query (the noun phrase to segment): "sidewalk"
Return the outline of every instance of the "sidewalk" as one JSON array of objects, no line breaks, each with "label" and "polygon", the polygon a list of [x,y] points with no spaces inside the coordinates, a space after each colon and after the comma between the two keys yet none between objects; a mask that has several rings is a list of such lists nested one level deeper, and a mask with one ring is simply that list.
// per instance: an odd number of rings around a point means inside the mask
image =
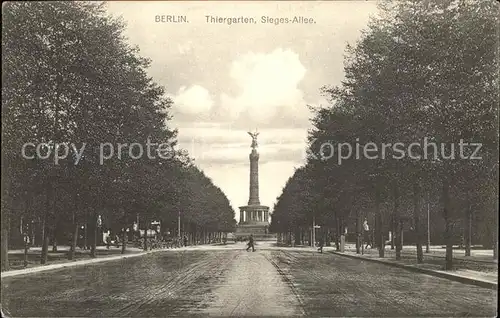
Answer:
[{"label": "sidewalk", "polygon": [[[67,259],[67,254],[69,250],[69,246],[58,246],[57,252],[52,252],[52,247],[49,247],[47,258],[47,264],[71,263],[76,261],[88,259],[88,260],[92,259],[90,254],[90,250],[85,250],[78,248],[76,250],[72,261]],[[25,269],[24,264],[24,249],[17,249],[15,250],[9,250],[8,253],[9,257],[10,271],[14,270]],[[25,268],[32,268],[42,266],[40,263],[41,257],[41,247],[29,247],[27,256],[28,266]],[[97,257],[102,257],[106,256],[121,255],[121,247],[117,247],[113,246],[108,249],[104,246],[97,246]],[[142,252],[142,250],[131,245],[126,248],[125,254],[132,254]]]},{"label": "sidewalk", "polygon": [[[492,263],[498,261],[493,258],[493,249],[471,249],[471,256],[467,257],[465,255],[465,250],[463,249],[453,248],[453,258],[456,259],[472,260],[477,261],[483,261]],[[430,255],[438,257],[445,257],[446,249],[442,246],[439,245],[435,246],[430,246],[429,249],[430,253],[425,253],[426,248],[425,245],[423,247],[424,255]],[[404,245],[401,253],[411,253],[416,254],[416,245]],[[395,250],[391,250],[390,245],[386,245],[386,253],[395,253]],[[350,249],[355,250],[355,244],[348,244]]]},{"label": "sidewalk", "polygon": [[20,269],[6,271],[1,273],[1,278],[22,275],[39,272],[63,268],[74,267],[76,266],[87,265],[103,262],[122,259],[133,257],[136,257],[161,251],[164,251],[168,249],[155,249],[157,250],[143,251],[134,251],[130,253],[104,257],[99,257],[99,252],[97,258],[84,259],[76,260],[71,261],[67,260],[64,262],[54,263],[50,263],[43,265],[36,266]]},{"label": "sidewalk", "polygon": [[[498,263],[498,260],[493,258],[493,250],[479,249],[475,249],[471,250],[471,256],[465,256],[465,251],[462,249],[453,249],[453,259],[467,261],[481,262],[482,263],[491,264]],[[431,253],[425,253],[426,249],[423,245],[424,258],[426,257],[445,258],[446,249],[441,246],[430,246],[429,251]],[[405,255],[414,255],[416,259],[416,246],[412,245],[404,245],[400,254]],[[395,257],[395,249],[391,249],[390,245],[386,245],[385,250],[385,254],[389,257]],[[349,243],[345,245],[345,251],[356,251],[355,244]],[[365,254],[375,253],[378,255],[378,248],[369,248],[364,250]]]},{"label": "sidewalk", "polygon": [[493,252],[486,250],[473,250],[470,257],[465,257],[463,251],[458,250],[454,250],[454,270],[450,271],[444,271],[445,251],[439,246],[434,246],[430,248],[430,253],[425,253],[425,246],[424,249],[424,263],[417,265],[416,254],[416,247],[404,246],[401,255],[401,260],[395,261],[395,250],[391,250],[390,246],[386,247],[384,258],[380,258],[377,249],[365,249],[363,255],[357,254],[354,244],[347,244],[344,252],[341,253],[329,248],[324,250],[332,253],[353,258],[377,262],[418,272],[477,286],[489,288],[497,288],[498,280],[498,266],[497,261],[493,259]]},{"label": "sidewalk", "polygon": [[74,260],[67,260],[66,256],[70,246],[58,246],[58,251],[53,253],[49,247],[48,259],[50,260],[44,265],[40,264],[41,252],[41,247],[30,248],[28,256],[29,263],[27,268],[24,268],[24,250],[9,250],[9,262],[14,264],[10,270],[1,272],[1,278],[28,274],[50,270],[91,264],[134,257],[142,256],[148,254],[164,251],[183,251],[196,249],[207,250],[213,249],[234,248],[233,246],[221,246],[199,245],[185,247],[156,249],[147,251],[133,246],[127,246],[125,254],[121,254],[121,247],[111,247],[108,249],[104,246],[97,246],[97,258],[90,258],[90,250],[81,250],[77,247],[77,254]]},{"label": "sidewalk", "polygon": [[[52,246],[49,246],[48,253],[50,254],[57,253],[68,252],[71,246],[67,246],[63,245],[57,247],[57,252],[52,252]],[[119,247],[114,246],[110,246],[110,249],[107,249],[106,246],[97,246],[96,248],[98,252],[99,251],[121,250],[121,246]],[[28,254],[32,254],[41,253],[42,247],[30,247],[28,251]],[[23,254],[24,256],[24,249],[13,249],[15,250],[10,250],[8,251],[9,255],[14,254]],[[139,249],[131,245],[126,247],[126,250],[139,250]],[[76,251],[79,252],[86,252],[90,253],[89,250],[84,250],[77,247]]]}]

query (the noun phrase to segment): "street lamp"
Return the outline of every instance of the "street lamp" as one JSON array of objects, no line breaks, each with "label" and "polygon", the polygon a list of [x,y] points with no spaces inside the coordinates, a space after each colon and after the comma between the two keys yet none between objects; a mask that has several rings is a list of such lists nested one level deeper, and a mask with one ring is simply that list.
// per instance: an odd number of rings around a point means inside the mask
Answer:
[{"label": "street lamp", "polygon": [[427,206],[427,240],[426,249],[426,253],[430,253],[430,195],[428,191]]},{"label": "street lamp", "polygon": [[384,257],[385,248],[385,244],[384,235],[382,228],[382,219],[380,203],[380,191],[377,186],[377,181],[380,181],[380,176],[377,172],[369,175],[370,179],[374,182],[373,186],[375,193],[376,214],[375,216],[373,234],[374,232],[374,238],[373,242],[377,243],[376,245],[379,251],[379,257]]},{"label": "street lamp", "polygon": [[315,222],[315,216],[313,215],[312,232],[312,240],[311,247],[315,248],[315,231],[316,227]]}]

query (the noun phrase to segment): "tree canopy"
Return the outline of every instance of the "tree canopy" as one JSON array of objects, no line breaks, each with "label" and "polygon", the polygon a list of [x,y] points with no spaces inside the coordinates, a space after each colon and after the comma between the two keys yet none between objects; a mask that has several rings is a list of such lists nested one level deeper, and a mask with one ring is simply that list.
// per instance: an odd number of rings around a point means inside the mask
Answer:
[{"label": "tree canopy", "polygon": [[[378,213],[377,228],[381,231],[393,229],[391,220],[409,216],[418,224],[423,200],[432,204],[432,220],[441,227],[438,231],[440,238],[451,244],[464,228],[465,215],[472,214],[477,240],[487,246],[495,245],[497,235],[491,224],[497,224],[498,128],[498,66],[498,3],[491,1],[388,1],[379,3],[379,15],[374,17],[358,42],[347,46],[345,61],[345,78],[339,86],[323,86],[322,92],[330,101],[329,107],[314,109],[313,128],[309,133],[308,149],[311,155],[305,167],[297,170],[286,185],[276,205],[272,220],[273,228],[280,231],[294,231],[294,227],[313,213],[324,213],[326,221],[346,217],[353,222],[360,217]],[[370,143],[375,144],[379,150],[363,152]],[[461,153],[460,143],[468,143]],[[355,151],[358,145],[361,150],[359,158]],[[381,149],[384,143],[391,144],[385,149]],[[312,198],[313,206],[305,197]],[[419,143],[410,149],[411,143]],[[349,144],[353,151],[349,156]]]},{"label": "tree canopy", "polygon": [[[192,225],[208,231],[230,231],[234,225],[234,213],[224,193],[196,167],[186,152],[176,145],[177,131],[171,127],[171,109],[173,102],[166,94],[165,88],[157,84],[148,74],[149,60],[141,57],[138,48],[130,45],[124,35],[125,22],[106,13],[105,4],[89,2],[9,2],[4,7],[3,48],[2,123],[2,233],[9,229],[9,221],[21,216],[42,220],[48,231],[73,233],[70,229],[57,227],[62,222],[88,223],[88,215],[101,215],[104,220],[119,227],[127,227],[139,212],[145,223],[159,218],[167,224],[177,219],[178,211]],[[163,148],[153,147],[150,153],[155,159],[150,159],[145,147],[148,142],[162,144]],[[38,154],[50,154],[43,160]],[[118,144],[127,144],[121,150]],[[6,246],[1,249],[6,254]]]}]

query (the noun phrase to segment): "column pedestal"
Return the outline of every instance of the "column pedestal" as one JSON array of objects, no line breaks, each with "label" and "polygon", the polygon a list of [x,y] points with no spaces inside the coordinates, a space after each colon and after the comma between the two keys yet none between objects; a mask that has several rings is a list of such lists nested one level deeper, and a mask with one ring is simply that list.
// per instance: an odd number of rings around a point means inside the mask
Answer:
[{"label": "column pedestal", "polygon": [[[269,225],[269,223],[266,217],[268,215],[269,207],[260,205],[249,205],[240,207],[240,221],[236,230],[235,236],[246,237],[252,234],[255,239],[258,240],[264,239],[268,236],[272,237],[267,234]],[[242,214],[248,216],[245,218],[241,218]]]}]

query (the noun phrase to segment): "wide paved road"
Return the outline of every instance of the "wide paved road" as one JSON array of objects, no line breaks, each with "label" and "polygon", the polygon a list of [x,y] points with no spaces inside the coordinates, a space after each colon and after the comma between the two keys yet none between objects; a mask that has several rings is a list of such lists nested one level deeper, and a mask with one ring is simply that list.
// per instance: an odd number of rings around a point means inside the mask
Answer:
[{"label": "wide paved road", "polygon": [[407,316],[472,316],[493,317],[496,311],[496,291],[463,284],[379,264],[360,261],[327,253],[321,254],[305,250],[262,248],[253,253],[243,251],[244,245],[235,245],[224,248],[173,250],[138,257],[92,265],[6,278],[2,279],[2,308],[12,316],[50,316],[158,317],[187,315],[218,316],[363,316],[367,317],[382,316],[402,317]]}]

